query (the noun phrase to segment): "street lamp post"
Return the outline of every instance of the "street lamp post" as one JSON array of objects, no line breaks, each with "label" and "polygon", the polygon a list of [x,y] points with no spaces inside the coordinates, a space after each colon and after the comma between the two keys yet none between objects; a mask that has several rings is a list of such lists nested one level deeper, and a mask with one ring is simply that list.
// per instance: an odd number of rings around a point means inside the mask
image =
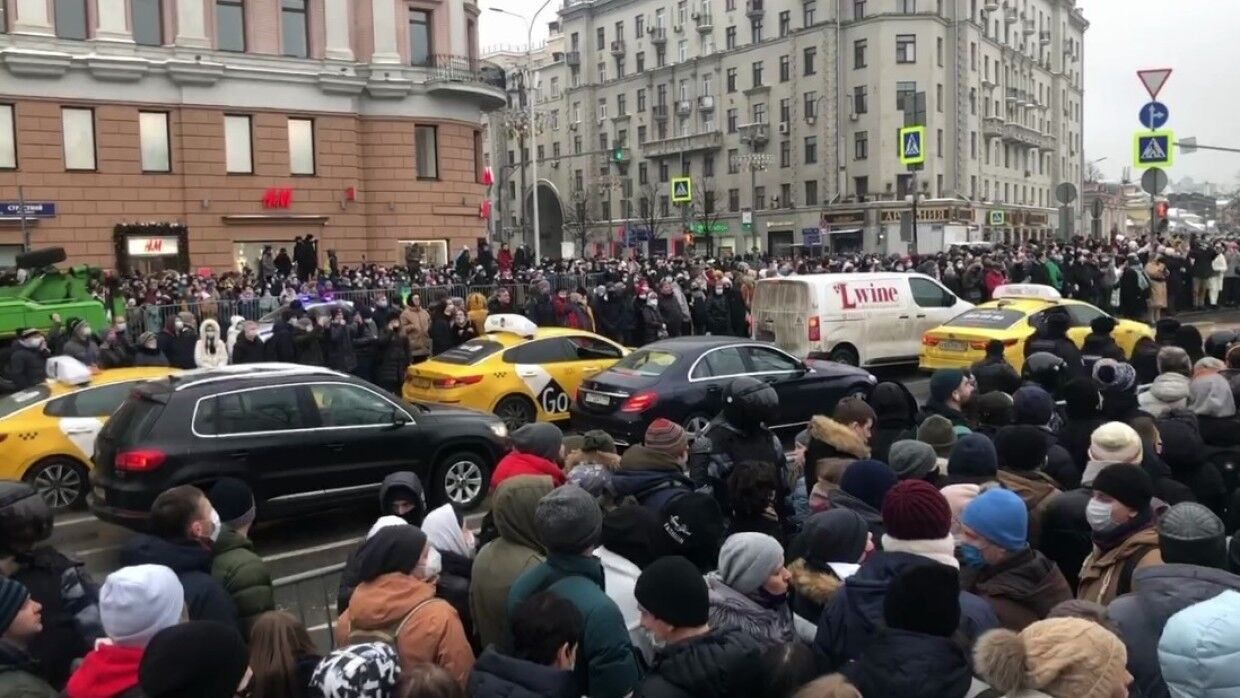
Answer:
[{"label": "street lamp post", "polygon": [[527,38],[526,61],[527,70],[526,85],[527,116],[530,127],[530,142],[529,155],[533,185],[533,248],[535,260],[541,259],[541,250],[539,208],[537,157],[537,126],[535,122],[533,80],[534,82],[534,70],[532,48],[532,28],[537,17],[547,6],[551,0],[545,0],[538,10],[528,19],[521,15],[498,7],[489,8],[494,12],[512,16],[527,22]]}]

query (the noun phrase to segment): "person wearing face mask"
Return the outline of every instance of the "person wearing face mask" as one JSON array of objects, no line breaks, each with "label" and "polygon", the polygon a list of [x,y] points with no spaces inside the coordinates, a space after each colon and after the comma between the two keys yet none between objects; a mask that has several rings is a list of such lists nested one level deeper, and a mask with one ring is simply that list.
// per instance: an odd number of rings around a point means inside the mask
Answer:
[{"label": "person wearing face mask", "polygon": [[14,385],[16,390],[24,390],[44,382],[47,376],[46,363],[49,353],[45,336],[39,329],[30,328],[21,331],[18,341],[13,346],[6,369],[6,376]]},{"label": "person wearing face mask", "polygon": [[1041,553],[1031,548],[1027,540],[1028,512],[1023,500],[1014,492],[1003,489],[988,489],[965,506],[960,516],[958,555],[962,563],[961,587],[983,598],[991,605],[1002,627],[1018,632],[1034,622],[1045,618],[1056,604],[1073,598],[1070,587],[1058,567]]},{"label": "person wearing face mask", "polygon": [[296,363],[311,366],[325,366],[324,345],[327,328],[331,319],[326,315],[319,315],[313,319],[309,314],[294,321],[292,339],[295,350]]},{"label": "person wearing face mask", "polygon": [[257,323],[253,321],[245,321],[234,345],[230,363],[237,364],[258,363],[264,361],[264,342],[260,337]]},{"label": "person wearing face mask", "polygon": [[1161,563],[1154,505],[1152,480],[1140,466],[1127,463],[1115,463],[1103,467],[1092,482],[1092,495],[1086,507],[1085,515],[1092,532],[1093,549],[1083,562],[1076,598],[1108,605],[1115,597],[1131,591],[1133,573],[1137,570]]},{"label": "person wearing face mask", "polygon": [[731,298],[721,281],[716,281],[711,287],[706,299],[705,308],[705,334],[720,336],[729,336],[732,332],[732,321]]},{"label": "person wearing face mask", "polygon": [[237,608],[241,625],[247,638],[255,620],[265,612],[274,610],[274,594],[270,571],[262,559],[256,553],[248,534],[255,520],[256,510],[252,492],[245,482],[236,478],[224,477],[214,483],[207,498],[222,520],[221,531],[213,546],[212,577],[222,585],[232,598]]},{"label": "person wearing face mask", "polygon": [[652,292],[647,294],[645,302],[640,311],[638,322],[637,337],[642,346],[668,337],[668,330],[660,310],[658,295]]},{"label": "person wearing face mask", "polygon": [[410,363],[418,363],[429,358],[432,348],[430,332],[432,317],[421,305],[421,297],[416,293],[409,293],[408,303],[399,316],[401,334],[406,339]]},{"label": "person wearing face mask", "polygon": [[122,566],[149,564],[164,565],[176,573],[184,589],[189,620],[216,621],[240,630],[237,607],[223,586],[211,576],[212,549],[221,532],[220,517],[204,493],[193,485],[182,485],[165,490],[152,502],[149,520],[149,533],[137,533],[122,545],[118,559]]},{"label": "person wearing face mask", "polygon": [[790,574],[784,565],[784,551],[777,540],[763,533],[744,532],[731,535],[725,540],[720,552],[718,570],[707,575],[706,581],[709,592],[709,620],[712,627],[720,629],[738,629],[764,643],[780,643],[793,641],[797,635],[794,619],[788,600]]},{"label": "person wearing face mask", "polygon": [[152,332],[144,332],[139,337],[134,349],[133,366],[155,366],[164,367],[169,366],[169,362],[159,348],[157,335]]},{"label": "person wearing face mask", "polygon": [[200,327],[200,337],[196,343],[194,353],[195,364],[199,368],[218,368],[228,364],[228,354],[226,342],[220,335],[220,329],[216,320],[208,318],[203,321]]},{"label": "person wearing face mask", "polygon": [[116,327],[109,327],[105,332],[103,341],[99,348],[99,368],[104,369],[118,368],[130,365],[131,361],[130,355],[122,345]]},{"label": "person wearing face mask", "polygon": [[[445,504],[426,515],[421,525],[431,548],[428,566],[438,568],[436,579],[436,595],[450,603],[456,611],[467,637],[473,639],[475,635],[469,604],[469,592],[473,560],[476,554],[476,542],[472,532],[464,526],[462,515],[449,504]],[[481,651],[481,647],[474,645],[475,653]]]},{"label": "person wearing face mask", "polygon": [[406,671],[421,663],[432,663],[446,669],[463,688],[475,658],[457,614],[448,602],[435,596],[435,580],[439,575],[438,558],[421,529],[410,525],[394,525],[382,529],[367,541],[359,556],[360,582],[354,592],[347,609],[340,614],[335,630],[337,646],[379,641],[392,645],[397,651],[402,671]]},{"label": "person wearing face mask", "polygon": [[158,347],[161,353],[167,358],[169,365],[179,368],[190,369],[195,367],[194,353],[197,341],[197,336],[193,328],[194,320],[193,315],[187,312],[182,312],[166,318],[164,328],[158,336]]},{"label": "person wearing face mask", "polygon": [[408,350],[408,343],[401,332],[401,319],[395,315],[388,315],[386,325],[379,325],[378,339],[375,344],[375,356],[374,383],[394,394],[399,394],[410,360]]},{"label": "person wearing face mask", "polygon": [[88,366],[98,367],[100,363],[100,348],[92,334],[92,329],[86,321],[76,318],[72,318],[68,321],[69,339],[64,343],[63,354],[73,358]]},{"label": "person wearing face mask", "polygon": [[365,540],[351,552],[341,573],[337,599],[337,612],[347,608],[354,590],[360,581],[360,563],[362,552],[367,540],[385,526],[405,524],[420,527],[427,512],[427,507],[423,485],[415,473],[408,471],[401,471],[387,475],[381,485],[379,493],[381,515],[370,530]]}]

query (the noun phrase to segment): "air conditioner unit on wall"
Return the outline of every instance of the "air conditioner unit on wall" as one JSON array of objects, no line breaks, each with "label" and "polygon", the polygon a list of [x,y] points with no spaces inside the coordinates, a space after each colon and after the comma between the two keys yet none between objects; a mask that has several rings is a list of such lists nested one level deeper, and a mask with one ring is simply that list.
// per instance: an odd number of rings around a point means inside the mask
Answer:
[{"label": "air conditioner unit on wall", "polygon": [[790,125],[787,121],[779,123],[779,133],[782,135],[788,135],[790,131]]}]

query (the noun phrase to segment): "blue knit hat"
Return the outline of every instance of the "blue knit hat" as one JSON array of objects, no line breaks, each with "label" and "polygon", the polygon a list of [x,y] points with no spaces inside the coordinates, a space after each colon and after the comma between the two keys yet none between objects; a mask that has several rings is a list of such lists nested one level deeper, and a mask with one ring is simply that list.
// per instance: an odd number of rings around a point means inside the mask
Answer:
[{"label": "blue knit hat", "polygon": [[930,397],[933,402],[944,403],[956,389],[960,386],[964,379],[964,372],[958,369],[943,369],[935,372],[930,379]]},{"label": "blue knit hat", "polygon": [[31,594],[26,587],[20,582],[0,576],[0,633],[6,632]]},{"label": "blue knit hat", "polygon": [[840,489],[867,504],[877,511],[881,511],[883,500],[887,493],[896,483],[898,479],[894,470],[885,463],[875,460],[858,460],[848,465],[840,481]]},{"label": "blue knit hat", "polygon": [[1027,545],[1028,511],[1022,499],[1012,491],[1003,489],[992,489],[984,492],[966,505],[960,516],[961,523],[971,529],[980,536],[1009,552],[1016,552],[1024,549]]}]

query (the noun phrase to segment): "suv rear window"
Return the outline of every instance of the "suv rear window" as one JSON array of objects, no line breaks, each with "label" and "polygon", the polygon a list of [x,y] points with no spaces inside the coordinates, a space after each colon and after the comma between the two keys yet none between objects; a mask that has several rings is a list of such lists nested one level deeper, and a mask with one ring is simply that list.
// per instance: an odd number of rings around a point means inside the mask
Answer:
[{"label": "suv rear window", "polygon": [[135,392],[127,399],[105,424],[100,434],[101,438],[108,438],[120,445],[131,445],[146,437],[158,419],[164,408],[163,404],[155,400],[143,397]]},{"label": "suv rear window", "polygon": [[50,394],[50,388],[44,384],[11,394],[0,399],[0,417],[4,417],[47,398]]},{"label": "suv rear window", "polygon": [[966,312],[947,322],[944,326],[985,329],[1007,329],[1024,317],[1025,313],[1016,310],[988,308],[977,308]]},{"label": "suv rear window", "polygon": [[435,356],[435,361],[458,365],[472,365],[493,355],[503,349],[503,345],[494,341],[485,339],[472,339],[460,345]]}]

